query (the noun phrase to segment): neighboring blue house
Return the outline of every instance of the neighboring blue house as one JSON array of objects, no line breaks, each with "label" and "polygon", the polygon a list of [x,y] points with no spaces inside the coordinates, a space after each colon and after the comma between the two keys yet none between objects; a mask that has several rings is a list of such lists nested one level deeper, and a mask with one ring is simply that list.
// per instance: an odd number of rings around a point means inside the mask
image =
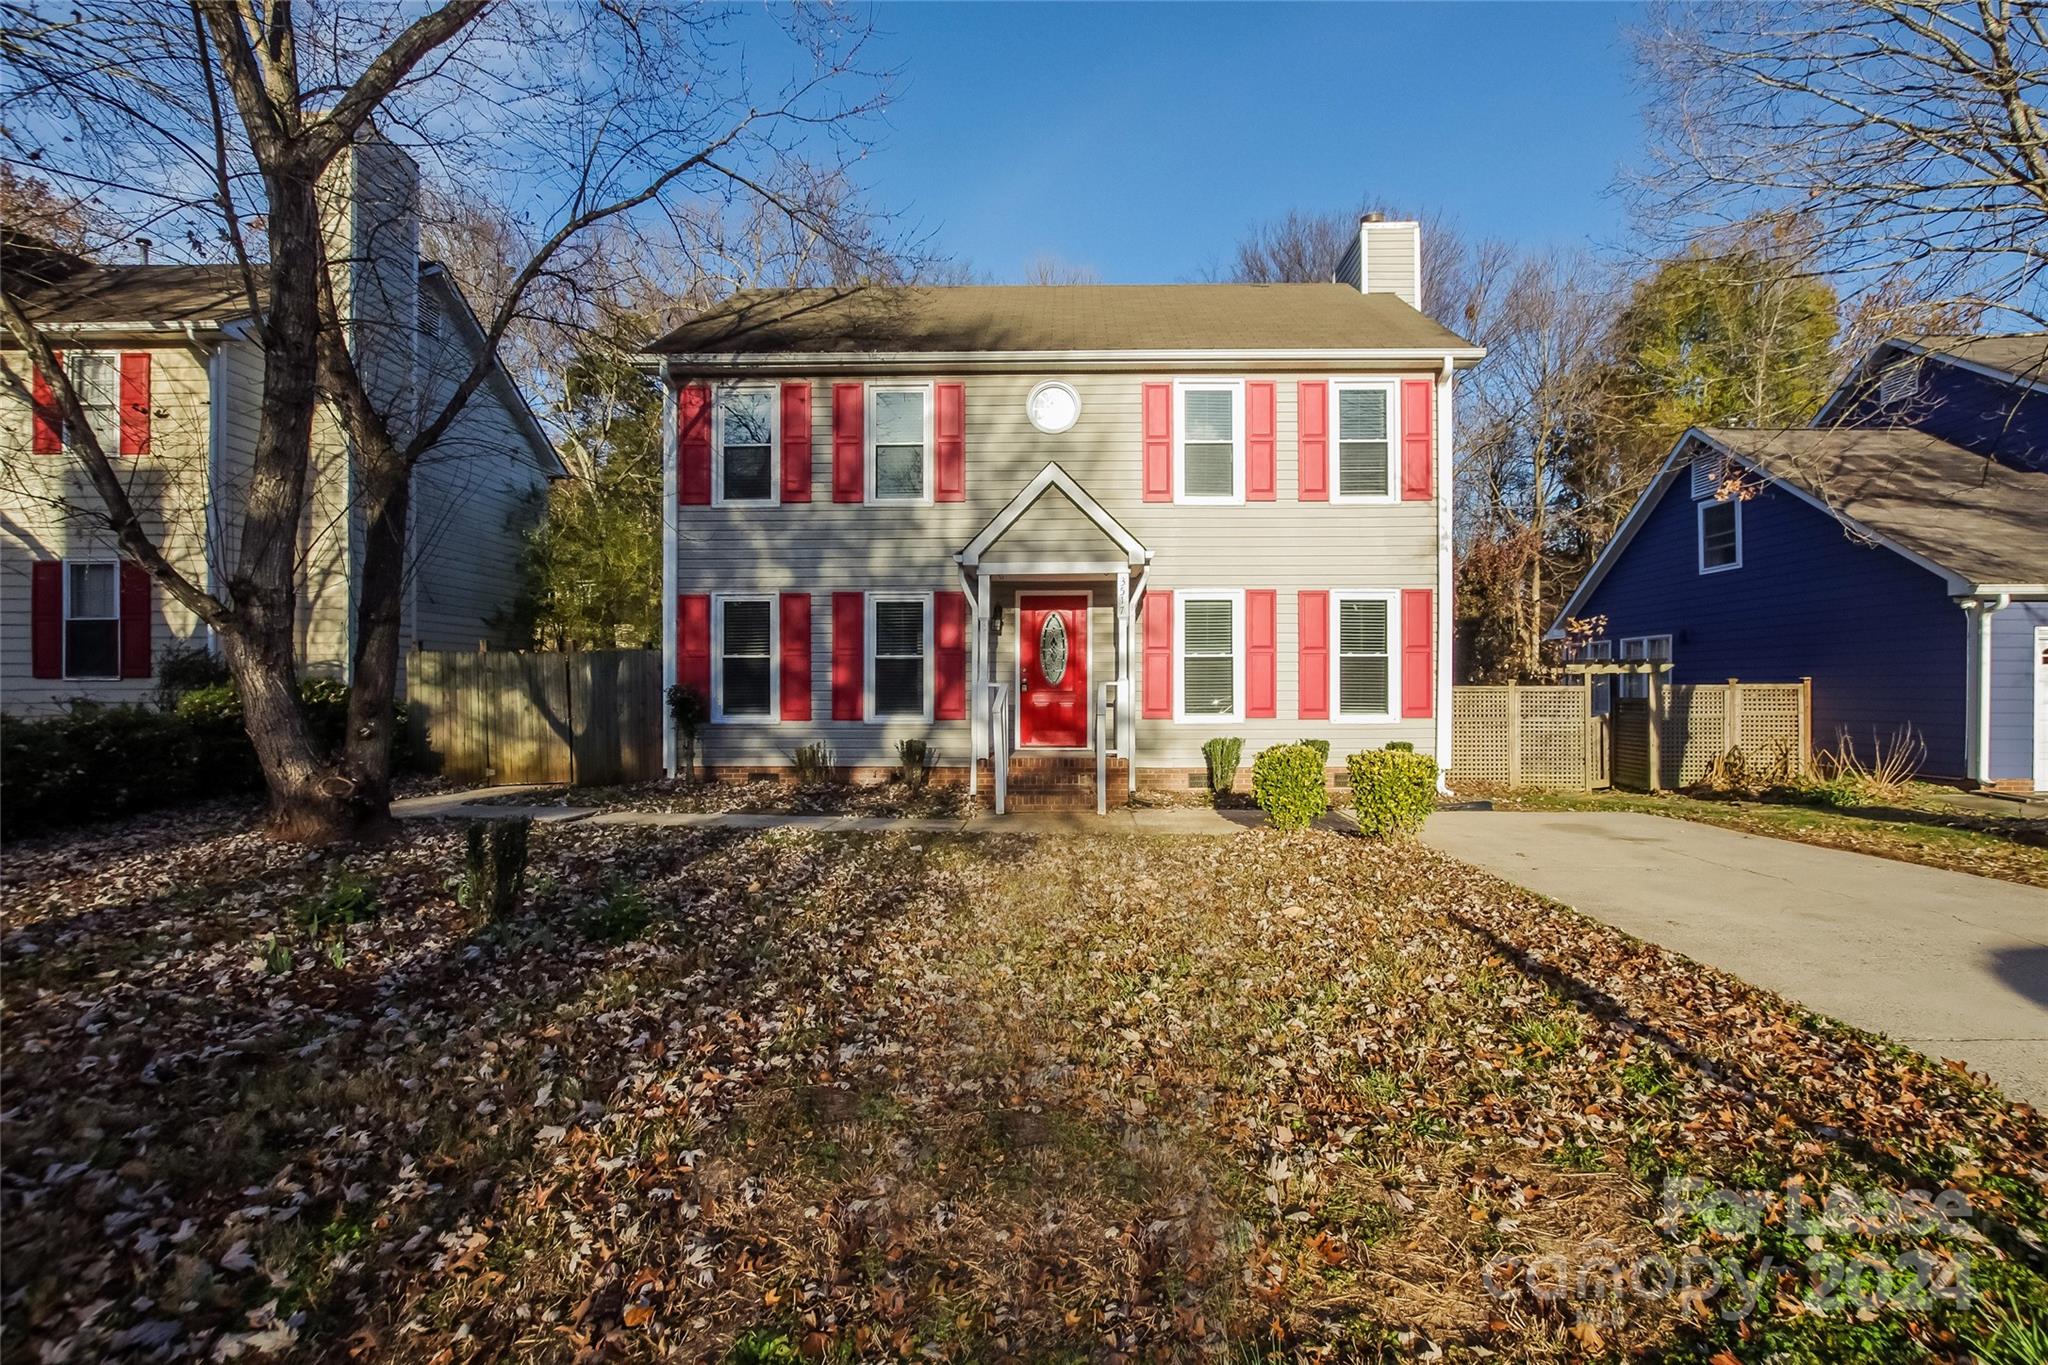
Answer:
[{"label": "neighboring blue house", "polygon": [[1601,622],[1586,653],[1593,658],[1669,658],[1673,683],[1812,678],[1815,744],[1833,748],[1846,735],[1864,758],[1908,724],[1927,745],[1922,773],[2015,790],[2048,790],[2048,334],[1887,340],[1838,389],[1812,427],[1792,430],[1689,429],[1559,615],[1550,638],[1565,637],[1567,621]]}]

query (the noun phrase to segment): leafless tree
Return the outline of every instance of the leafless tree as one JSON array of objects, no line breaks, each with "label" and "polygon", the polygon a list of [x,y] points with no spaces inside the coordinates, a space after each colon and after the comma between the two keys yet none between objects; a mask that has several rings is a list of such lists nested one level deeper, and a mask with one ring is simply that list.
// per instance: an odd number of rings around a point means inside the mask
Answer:
[{"label": "leafless tree", "polygon": [[1351,212],[1314,212],[1292,210],[1250,228],[1237,242],[1234,261],[1225,278],[1244,283],[1321,283],[1331,281],[1344,255],[1358,239],[1360,220],[1366,213],[1379,212],[1391,220],[1411,219],[1420,223],[1422,250],[1422,287],[1424,311],[1461,335],[1468,325],[1475,251],[1447,215],[1434,210],[1409,215],[1374,203]]},{"label": "leafless tree", "polygon": [[1028,285],[1081,285],[1101,283],[1099,275],[1092,267],[1071,262],[1051,252],[1041,252],[1026,263],[1019,282]]},{"label": "leafless tree", "polygon": [[1637,184],[1644,224],[1683,234],[1772,210],[1796,212],[1817,224],[1825,265],[1850,286],[1845,292],[1888,288],[1911,302],[1984,307],[2043,326],[2048,319],[2048,8],[2028,0],[1793,0],[1669,5],[1641,35],[1655,159]]},{"label": "leafless tree", "polygon": [[[878,103],[878,81],[859,67],[862,31],[837,13],[795,8],[775,15],[798,60],[775,89],[751,81],[722,31],[727,15],[654,3],[522,4],[512,0],[450,0],[435,8],[194,0],[189,7],[6,3],[0,53],[11,75],[0,96],[10,157],[34,165],[68,194],[95,188],[124,205],[122,235],[180,236],[193,253],[240,263],[266,363],[252,473],[242,494],[240,551],[219,590],[163,552],[84,418],[79,398],[22,298],[0,280],[0,318],[28,364],[46,373],[106,526],[125,553],[217,634],[271,793],[273,830],[303,839],[340,839],[386,819],[411,477],[424,457],[458,432],[462,412],[489,375],[493,353],[538,307],[557,308],[614,232],[633,232],[694,252],[711,207],[777,216],[795,234],[858,255],[861,239],[841,233],[833,209],[847,200],[836,166],[814,160]],[[322,234],[321,175],[376,118],[380,132],[414,152],[439,187],[489,185],[530,212],[496,251],[499,285],[483,309],[483,350],[430,411],[384,405],[359,366]],[[323,401],[350,435],[363,529],[348,740],[337,758],[314,744],[295,701],[295,553],[312,470],[312,422]]]}]

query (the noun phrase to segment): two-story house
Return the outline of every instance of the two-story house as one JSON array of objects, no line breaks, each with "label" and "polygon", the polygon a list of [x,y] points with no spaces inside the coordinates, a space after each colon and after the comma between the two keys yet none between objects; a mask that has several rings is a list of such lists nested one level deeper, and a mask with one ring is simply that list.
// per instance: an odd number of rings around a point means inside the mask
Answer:
[{"label": "two-story house", "polygon": [[1019,754],[1038,773],[1081,768],[1099,740],[1123,785],[1199,781],[1206,739],[1240,735],[1246,752],[1294,738],[1328,738],[1333,758],[1403,740],[1425,754],[1449,754],[1450,432],[1454,376],[1483,353],[1420,312],[1417,225],[1367,221],[1338,281],[1327,284],[862,288],[739,293],[649,346],[670,400],[664,592],[668,675],[708,699],[703,755],[718,770],[778,769],[798,747],[822,740],[843,769],[883,769],[906,737],[935,745],[942,769]]},{"label": "two-story house", "polygon": [[[267,277],[232,266],[98,263],[10,234],[0,245],[0,269],[66,367],[94,429],[161,550],[194,579],[219,593],[240,552],[241,500],[253,464],[265,354],[258,333]],[[0,344],[0,471],[0,705],[12,713],[49,712],[74,702],[143,702],[154,693],[156,662],[168,648],[210,644],[199,620],[122,556],[96,516],[104,512],[51,398],[50,377],[33,373],[21,352]],[[463,649],[504,642],[495,620],[513,596],[524,546],[522,531],[542,508],[535,494],[563,472],[551,444],[507,370],[492,357],[493,371],[415,474],[402,628],[408,648]],[[366,382],[401,434],[440,407],[485,349],[483,330],[445,269],[419,257],[418,168],[402,150],[373,133],[335,163],[322,187],[331,265]],[[297,661],[306,673],[346,679],[354,656],[354,596],[364,539],[349,440],[324,405],[314,418],[313,469],[298,539]]]},{"label": "two-story house", "polygon": [[1814,736],[1823,748],[1849,742],[1864,760],[1899,736],[1925,745],[1924,774],[2017,790],[2048,790],[2048,334],[1899,338],[1879,344],[1833,395],[1810,427],[1793,430],[1692,429],[1683,437],[1561,612],[1551,634],[1563,637],[1571,620],[1600,623],[1588,650],[1594,657],[1668,659],[1674,683],[1812,678]]}]

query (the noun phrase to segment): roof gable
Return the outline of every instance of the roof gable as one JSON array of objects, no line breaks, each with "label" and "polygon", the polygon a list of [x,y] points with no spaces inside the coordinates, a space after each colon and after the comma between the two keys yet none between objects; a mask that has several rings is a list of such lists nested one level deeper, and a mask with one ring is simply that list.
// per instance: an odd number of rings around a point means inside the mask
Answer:
[{"label": "roof gable", "polygon": [[[1042,528],[1060,536],[1077,530],[1097,532],[1130,565],[1149,563],[1152,553],[1057,463],[1049,463],[982,528],[956,558],[963,567],[974,568],[1002,541],[1021,528],[1028,528],[1017,541],[1028,541],[1030,531]],[[1032,515],[1047,494],[1056,494],[1042,515]]]}]

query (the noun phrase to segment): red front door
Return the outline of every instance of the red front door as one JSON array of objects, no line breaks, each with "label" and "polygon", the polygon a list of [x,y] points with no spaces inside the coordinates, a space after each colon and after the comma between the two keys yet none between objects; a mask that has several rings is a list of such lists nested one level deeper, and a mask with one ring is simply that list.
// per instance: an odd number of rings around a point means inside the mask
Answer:
[{"label": "red front door", "polygon": [[1086,747],[1090,738],[1087,676],[1088,598],[1084,595],[1019,595],[1019,743],[1023,746],[1058,747]]}]

